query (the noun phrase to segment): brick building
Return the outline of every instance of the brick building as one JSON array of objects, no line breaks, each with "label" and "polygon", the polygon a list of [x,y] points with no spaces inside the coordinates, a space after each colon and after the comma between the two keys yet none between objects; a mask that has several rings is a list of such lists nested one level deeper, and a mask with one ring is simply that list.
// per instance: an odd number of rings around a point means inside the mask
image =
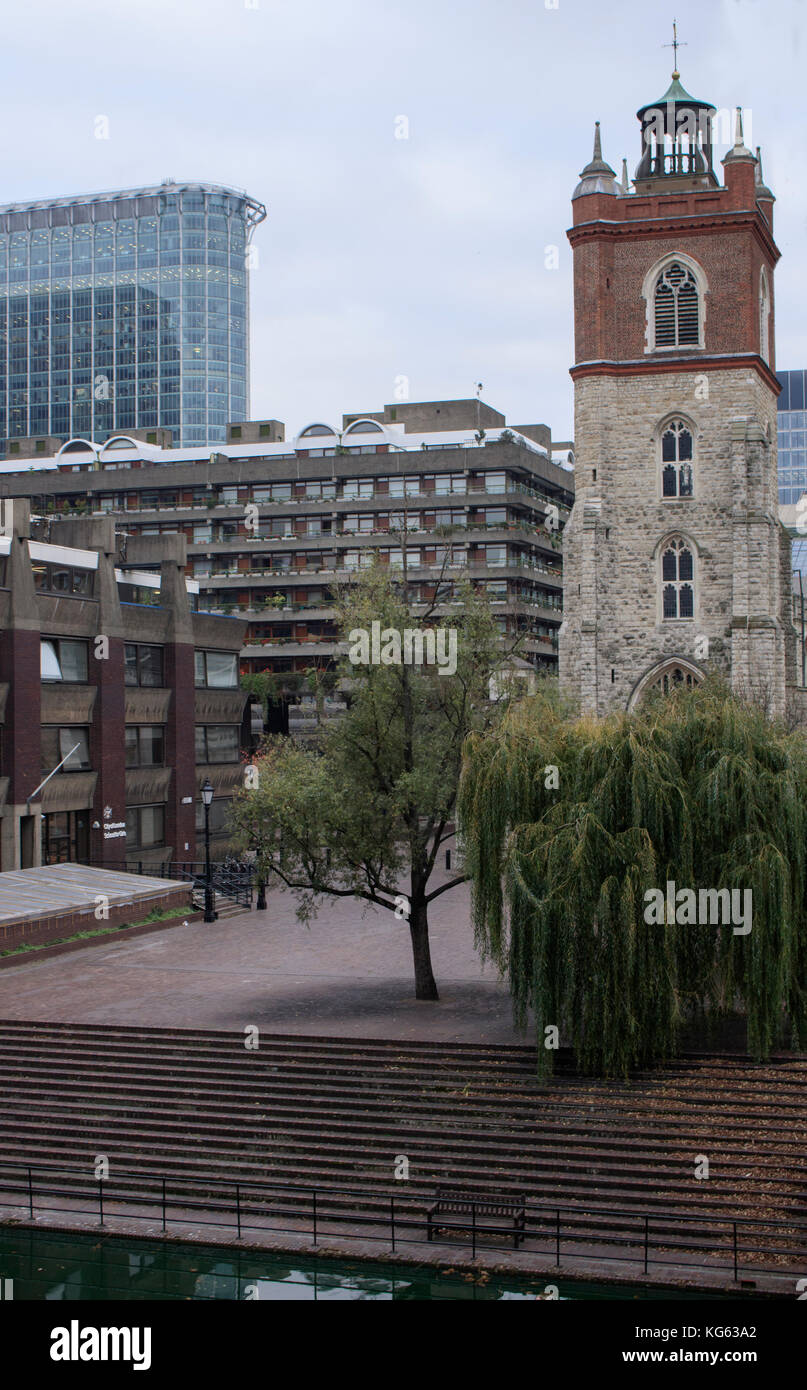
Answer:
[{"label": "brick building", "polygon": [[5,496],[27,496],[42,515],[82,512],[108,515],[132,543],[179,534],[187,548],[187,575],[200,586],[200,610],[243,615],[248,624],[240,655],[242,672],[271,671],[293,684],[308,667],[332,665],[337,653],[332,589],[377,557],[394,569],[402,564],[402,538],[405,533],[410,593],[415,601],[431,599],[442,571],[440,612],[449,612],[459,581],[467,576],[487,592],[503,633],[522,636],[524,657],[534,666],[555,669],[562,600],[560,535],[574,497],[568,442],[553,445],[548,426],[538,424],[507,428],[504,417],[480,400],[398,404],[374,415],[346,415],[339,427],[313,422],[287,443],[280,421],[244,422],[229,426],[227,444],[215,450],[179,448],[125,435],[89,450],[85,441],[72,441],[50,456],[25,443],[25,458],[0,467],[0,483]]},{"label": "brick building", "polygon": [[197,611],[198,585],[187,579],[183,537],[124,538],[110,517],[32,518],[27,500],[3,501],[0,559],[0,869],[67,861],[119,866],[124,860],[148,864],[197,858],[196,827],[203,815],[198,792],[207,775],[215,787],[213,827],[220,830],[228,801],[241,780],[240,753],[245,697],[238,684],[238,655],[243,637],[243,622]]},{"label": "brick building", "polygon": [[566,616],[560,639],[560,676],[592,713],[634,706],[650,688],[699,682],[710,668],[729,674],[733,688],[763,695],[772,711],[782,712],[794,669],[794,632],[790,616],[790,554],[777,509],[776,406],[779,384],[774,373],[774,269],[780,254],[773,239],[773,195],[762,181],[759,160],[744,146],[738,110],[735,145],[723,159],[724,183],[714,173],[711,135],[714,107],[687,94],[677,72],[663,98],[637,112],[642,126],[642,156],[632,190],[603,160],[597,126],[594,155],[573,195],[573,225],[568,234],[574,253],[576,499],[563,544]]}]

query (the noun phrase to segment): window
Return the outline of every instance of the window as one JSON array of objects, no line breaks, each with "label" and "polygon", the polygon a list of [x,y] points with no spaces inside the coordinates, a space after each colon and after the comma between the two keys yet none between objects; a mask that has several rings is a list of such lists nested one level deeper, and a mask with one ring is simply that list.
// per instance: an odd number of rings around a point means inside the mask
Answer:
[{"label": "window", "polygon": [[86,683],[88,679],[88,645],[86,641],[54,638],[41,640],[41,680],[46,681],[58,681],[80,683]]},{"label": "window", "polygon": [[139,585],[118,581],[118,594],[121,603],[143,606],[150,606],[157,607],[161,606],[161,591],[159,587],[155,588],[144,585]]},{"label": "window", "polygon": [[[232,800],[223,798],[219,799],[214,798],[209,809],[209,825],[211,835],[223,834],[229,830],[228,817]],[[202,834],[205,828],[205,812],[204,803],[200,800],[196,803],[195,826],[197,833]]]},{"label": "window", "polygon": [[677,664],[673,664],[665,668],[648,689],[661,691],[665,695],[680,687],[692,688],[700,683],[699,678],[691,671]]},{"label": "window", "polygon": [[[465,546],[451,545],[447,546],[437,546],[435,550],[435,562],[439,567],[447,563],[453,566],[464,566],[467,562],[467,552]],[[502,552],[506,554],[506,547],[501,547]],[[488,549],[495,549],[493,546]]]},{"label": "window", "polygon": [[359,569],[368,568],[372,566],[374,557],[372,552],[368,550],[351,550],[344,551],[343,560],[343,568],[349,571],[355,571]]},{"label": "window", "polygon": [[759,304],[760,320],[760,354],[765,362],[769,363],[770,357],[770,335],[769,331],[770,313],[770,298],[767,274],[763,266],[760,279],[760,300]]},{"label": "window", "polygon": [[126,809],[126,850],[143,849],[164,845],[165,823],[165,805],[149,805]]},{"label": "window", "polygon": [[196,762],[200,764],[237,762],[240,756],[239,739],[239,730],[237,726],[196,726]]},{"label": "window", "polygon": [[125,664],[125,682],[126,686],[159,687],[164,685],[163,673],[163,648],[158,646],[126,643],[124,648]]},{"label": "window", "polygon": [[335,498],[336,494],[336,485],[335,481],[314,481],[305,483],[305,499]]},{"label": "window", "polygon": [[374,480],[347,479],[343,482],[342,489],[342,497],[346,499],[373,498]]},{"label": "window", "polygon": [[[403,531],[404,529],[411,531],[421,529],[421,518],[419,512],[391,512],[389,515],[389,531]],[[368,529],[360,525],[361,530]]]},{"label": "window", "polygon": [[420,494],[420,478],[415,475],[401,477],[391,477],[389,480],[389,495],[393,497],[416,496]]},{"label": "window", "polygon": [[89,812],[81,810],[59,813],[46,813],[42,815],[42,827],[41,836],[43,864],[70,862],[87,863],[89,859]]},{"label": "window", "polygon": [[125,764],[127,768],[162,766],[165,761],[164,753],[165,745],[163,726],[144,726],[127,726],[125,732]]},{"label": "window", "polygon": [[43,726],[41,738],[42,768],[44,776],[50,773],[61,763],[60,772],[87,771],[91,766],[89,752],[89,728],[79,726],[69,727]]},{"label": "window", "polygon": [[434,480],[434,491],[439,495],[446,495],[450,493],[464,493],[466,490],[466,481],[464,475],[460,474],[437,474]]},{"label": "window", "polygon": [[691,431],[684,421],[676,420],[668,424],[662,436],[662,497],[667,498],[678,498],[691,497],[693,493],[693,476],[692,472],[693,440]]},{"label": "window", "polygon": [[195,651],[195,683],[197,687],[218,688],[233,688],[238,686],[238,676],[237,657],[235,653],[211,651]]},{"label": "window", "polygon": [[83,597],[92,596],[94,571],[57,564],[35,561],[32,565],[36,590],[40,592]]},{"label": "window", "polygon": [[662,553],[663,615],[664,619],[690,619],[694,617],[694,561],[692,552],[686,541],[681,538],[675,538],[666,543]]},{"label": "window", "polygon": [[350,425],[344,434],[369,433],[383,433],[382,427],[376,422],[369,420],[361,420]]},{"label": "window", "polygon": [[327,436],[333,436],[335,432],[329,426],[322,424],[314,424],[304,429],[301,433],[300,438]]},{"label": "window", "polygon": [[655,325],[655,346],[698,346],[700,339],[699,295],[695,277],[687,267],[675,260],[663,270],[656,281],[654,301]]}]

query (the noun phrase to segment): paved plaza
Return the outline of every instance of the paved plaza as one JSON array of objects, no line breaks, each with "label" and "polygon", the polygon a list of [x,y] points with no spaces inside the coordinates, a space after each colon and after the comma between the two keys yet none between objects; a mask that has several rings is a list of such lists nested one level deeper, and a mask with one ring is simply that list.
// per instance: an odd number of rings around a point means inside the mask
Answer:
[{"label": "paved plaza", "polygon": [[491,963],[482,965],[473,945],[467,884],[438,897],[431,911],[432,962],[441,997],[439,1003],[415,1001],[409,932],[406,922],[352,900],[323,901],[319,916],[309,927],[297,921],[290,893],[270,892],[267,909],[216,921],[176,926],[128,941],[113,941],[50,959],[32,960],[0,973],[0,1018],[240,1030],[252,1023],[270,1032],[485,1043],[530,1041],[513,1030],[509,992]]}]

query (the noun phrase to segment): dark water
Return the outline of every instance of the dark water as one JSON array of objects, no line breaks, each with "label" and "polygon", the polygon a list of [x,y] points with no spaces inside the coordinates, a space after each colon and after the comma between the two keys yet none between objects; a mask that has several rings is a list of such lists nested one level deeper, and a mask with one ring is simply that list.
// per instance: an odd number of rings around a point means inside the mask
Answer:
[{"label": "dark water", "polygon": [[561,1282],[553,1286],[549,1279],[501,1274],[485,1279],[480,1272],[466,1277],[448,1266],[426,1269],[393,1264],[322,1260],[301,1254],[278,1255],[199,1245],[165,1243],[126,1237],[98,1237],[82,1234],[65,1234],[0,1226],[0,1293],[5,1280],[12,1279],[14,1300],[292,1300],[532,1300],[554,1287],[563,1300],[631,1300],[716,1298],[720,1296],[684,1294],[614,1285]]}]

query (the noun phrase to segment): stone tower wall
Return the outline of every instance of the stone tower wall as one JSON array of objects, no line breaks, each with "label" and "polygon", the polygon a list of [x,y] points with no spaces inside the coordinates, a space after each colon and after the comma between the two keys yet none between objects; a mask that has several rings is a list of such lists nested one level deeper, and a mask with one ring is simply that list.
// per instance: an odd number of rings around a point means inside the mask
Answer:
[{"label": "stone tower wall", "polygon": [[[564,535],[565,616],[560,645],[560,680],[579,698],[584,708],[600,714],[628,705],[644,675],[666,657],[688,658],[698,668],[723,670],[737,688],[766,692],[773,709],[783,709],[787,641],[792,640],[776,485],[776,399],[771,389],[751,367],[700,373],[694,370],[627,375],[584,375],[575,384],[576,502]],[[694,619],[661,620],[660,546],[669,535],[681,533],[692,542],[696,563]],[[694,438],[693,498],[661,500],[660,428],[673,416],[690,422]]]}]

